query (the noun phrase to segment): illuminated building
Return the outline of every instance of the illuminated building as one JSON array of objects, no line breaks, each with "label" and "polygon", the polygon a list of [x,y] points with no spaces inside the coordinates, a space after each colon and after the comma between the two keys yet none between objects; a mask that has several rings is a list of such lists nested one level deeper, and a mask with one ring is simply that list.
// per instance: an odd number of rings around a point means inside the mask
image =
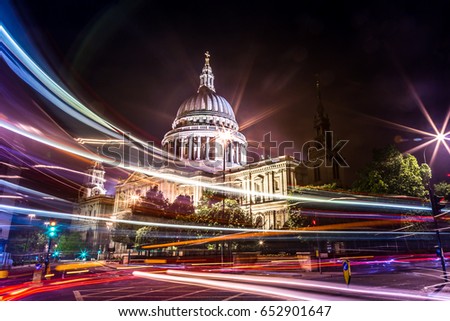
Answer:
[{"label": "illuminated building", "polygon": [[[329,183],[339,179],[339,175],[327,175],[325,171],[319,180],[314,175],[316,169],[310,168],[301,169],[299,160],[287,155],[274,158],[268,158],[252,163],[247,163],[247,142],[245,136],[241,133],[232,108],[225,98],[217,94],[214,85],[214,77],[210,63],[210,57],[208,51],[205,55],[205,63],[200,76],[200,85],[197,93],[184,101],[179,108],[171,129],[162,140],[163,149],[173,158],[170,164],[157,170],[174,174],[194,180],[219,186],[223,185],[241,190],[238,197],[239,203],[252,217],[254,227],[269,229],[279,229],[283,227],[288,218],[287,201],[277,195],[285,196],[294,188],[300,185]],[[156,188],[171,202],[179,195],[189,195],[194,205],[198,204],[204,190],[201,186],[179,183],[135,172],[116,186],[116,191],[113,218],[122,218],[134,213],[149,191]],[[325,131],[329,130],[329,120],[325,113],[319,96],[319,105],[314,126],[317,132],[317,139],[324,139]],[[158,223],[163,217],[149,213],[147,219]],[[224,139],[224,133],[228,134]]]},{"label": "illuminated building", "polygon": [[113,209],[114,201],[114,196],[108,195],[104,186],[105,180],[104,176],[105,172],[104,168],[101,163],[94,161],[87,170],[85,182],[80,190],[77,206],[74,213],[85,216],[88,218],[92,216],[93,220],[73,221],[73,228],[79,230],[83,241],[85,242],[87,248],[105,253],[108,251],[109,243],[109,226],[103,221],[94,219],[99,217],[104,218],[109,218]]}]

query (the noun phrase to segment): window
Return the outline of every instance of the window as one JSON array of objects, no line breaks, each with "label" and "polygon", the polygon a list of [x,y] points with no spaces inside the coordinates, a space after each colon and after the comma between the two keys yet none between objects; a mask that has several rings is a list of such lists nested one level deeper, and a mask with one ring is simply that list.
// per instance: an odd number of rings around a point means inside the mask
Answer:
[{"label": "window", "polygon": [[274,188],[275,192],[281,191],[280,190],[280,183],[278,178],[277,177],[274,181]]}]

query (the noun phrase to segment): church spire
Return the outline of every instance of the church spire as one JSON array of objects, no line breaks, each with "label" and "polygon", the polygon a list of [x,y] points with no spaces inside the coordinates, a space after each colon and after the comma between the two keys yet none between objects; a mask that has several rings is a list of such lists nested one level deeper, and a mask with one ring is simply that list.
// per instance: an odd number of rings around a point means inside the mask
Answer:
[{"label": "church spire", "polygon": [[330,121],[327,114],[324,112],[324,108],[322,102],[320,87],[320,82],[319,75],[316,75],[316,88],[317,92],[316,93],[318,102],[316,114],[314,118],[314,127],[316,131],[316,140],[323,142],[325,137],[325,132],[330,131]]},{"label": "church spire", "polygon": [[[105,181],[105,170],[101,162],[101,161],[97,160],[92,161],[91,164],[87,170],[85,180],[83,185],[80,190],[80,198],[87,198],[95,196],[104,195],[106,194],[106,190],[104,185]],[[99,155],[99,150],[97,147],[97,155]]]},{"label": "church spire", "polygon": [[209,63],[210,59],[210,55],[208,50],[205,53],[205,64],[202,70],[202,74],[200,76],[200,84],[199,89],[204,86],[215,92],[214,83],[214,76],[212,72],[212,69]]},{"label": "church spire", "polygon": [[321,98],[320,84],[320,80],[319,75],[316,75],[316,84],[317,98],[318,102],[317,109],[317,114],[322,115],[323,115],[324,111],[324,110]]}]

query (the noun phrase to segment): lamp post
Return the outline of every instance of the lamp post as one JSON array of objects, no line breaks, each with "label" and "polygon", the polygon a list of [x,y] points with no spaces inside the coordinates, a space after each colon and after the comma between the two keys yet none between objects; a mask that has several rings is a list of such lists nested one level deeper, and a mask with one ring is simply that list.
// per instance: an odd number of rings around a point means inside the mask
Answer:
[{"label": "lamp post", "polygon": [[47,275],[50,274],[50,254],[52,241],[53,237],[54,239],[57,235],[56,221],[52,221],[44,224],[47,226],[48,245],[46,257],[45,262],[45,272]]},{"label": "lamp post", "polygon": [[[434,225],[436,231],[437,247],[437,254],[440,259],[442,269],[445,282],[448,282],[444,252],[442,247],[442,243],[438,224],[437,217],[440,215],[439,210],[436,206],[435,201],[435,196],[430,182],[427,182],[427,188],[429,193],[430,201],[432,209],[432,213]],[[425,164],[427,164],[426,153],[427,147],[430,145],[426,145],[423,151],[423,159]],[[430,169],[431,172],[431,166]]]},{"label": "lamp post", "polygon": [[432,207],[432,214],[434,222],[434,224],[436,232],[437,244],[437,255],[439,256],[443,272],[445,282],[448,282],[448,278],[447,274],[446,267],[444,252],[442,247],[442,243],[441,239],[438,225],[437,216],[439,216],[440,212],[441,211],[437,208],[437,204],[435,202],[436,199],[434,193],[430,185],[429,187],[429,194],[430,200]]},{"label": "lamp post", "polygon": [[37,216],[34,214],[28,214],[29,222],[29,227],[27,235],[26,243],[25,248],[25,252],[27,255],[28,257],[29,241],[31,234],[32,231],[30,230],[32,227],[32,220]]},{"label": "lamp post", "polygon": [[[223,160],[222,177],[222,181],[224,188],[225,186],[225,182],[226,160],[226,153],[228,145],[229,140],[231,139],[231,135],[230,131],[223,129],[224,130],[220,131],[219,136],[222,142],[223,146]],[[223,189],[222,194],[223,197],[222,202],[222,218],[226,217],[225,216],[225,192]],[[224,242],[222,242],[221,251],[221,263],[223,267],[224,261]]]}]

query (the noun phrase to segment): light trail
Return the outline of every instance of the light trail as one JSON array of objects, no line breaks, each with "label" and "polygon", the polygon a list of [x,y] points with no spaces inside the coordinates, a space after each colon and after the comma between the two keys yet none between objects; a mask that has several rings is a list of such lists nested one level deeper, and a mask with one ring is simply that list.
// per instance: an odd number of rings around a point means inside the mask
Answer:
[{"label": "light trail", "polygon": [[[347,200],[337,199],[329,200],[295,195],[286,195],[252,191],[250,192],[237,188],[212,184],[196,180],[173,174],[162,173],[157,170],[146,169],[142,167],[122,164],[118,165],[114,161],[113,164],[125,169],[137,172],[166,180],[189,185],[202,187],[210,189],[245,195],[250,194],[254,196],[270,197],[276,199],[284,200],[303,201],[326,203],[357,206],[391,208],[417,210],[424,210],[431,211],[431,208],[426,206],[416,206],[401,204],[390,204],[378,202],[362,201]],[[22,130],[0,120],[0,127],[3,127],[13,132],[47,145],[59,149],[96,161],[99,161],[107,164],[111,163],[111,160],[88,153],[83,150],[60,144],[56,141],[36,136]]]},{"label": "light trail", "polygon": [[[377,226],[390,225],[393,223],[389,221],[370,221],[368,222],[356,222],[346,223],[315,226],[311,226],[302,228],[287,230],[267,230],[247,229],[247,233],[240,233],[211,237],[200,239],[189,240],[158,244],[146,245],[142,246],[142,249],[146,249],[163,248],[173,246],[191,245],[215,242],[243,239],[265,237],[280,235],[311,233],[325,233],[327,232],[336,233],[340,230],[345,230],[345,233],[348,233],[350,228],[364,227],[364,228]],[[223,228],[224,232],[229,228]]]},{"label": "light trail", "polygon": [[[21,300],[32,295],[42,293],[51,292],[74,287],[91,285],[114,282],[127,280],[135,278],[134,276],[127,276],[123,275],[119,277],[113,276],[100,279],[83,277],[64,281],[58,281],[52,282],[44,281],[46,286],[39,287],[35,286],[32,282],[28,282],[17,286],[2,288],[0,288],[0,301],[16,301]],[[96,277],[93,274],[92,277]]]},{"label": "light trail", "polygon": [[0,24],[0,54],[4,59],[10,68],[14,72],[34,89],[46,98],[57,107],[69,115],[78,120],[115,139],[120,140],[125,137],[141,146],[147,146],[153,153],[153,157],[162,156],[170,156],[166,152],[147,143],[110,123],[92,111],[80,102],[72,95],[65,90],[59,85],[36,64],[19,45],[7,31],[4,26]]},{"label": "light trail", "polygon": [[[47,98],[56,106],[75,118],[116,139],[126,138],[142,147],[148,145],[144,142],[111,124],[90,110],[62,88],[35,64],[31,58],[26,54],[8,33],[4,27],[0,25],[2,44],[10,51],[5,50],[1,52],[11,69],[15,72],[31,86]],[[151,176],[174,182],[216,190],[240,194],[250,194],[241,189],[211,184],[172,174],[161,173],[157,170],[147,169],[122,163],[117,164],[116,160],[98,156],[51,139],[39,136],[35,131],[29,131],[24,128],[1,119],[0,126],[10,131],[41,143],[84,158],[119,167],[126,170],[139,172]],[[347,205],[392,208],[407,209],[432,210],[428,207],[399,204],[389,204],[364,201],[326,200],[295,195],[293,196],[260,192],[253,191],[249,193],[254,196],[270,197],[275,199],[304,201],[328,203]],[[154,152],[152,157],[169,155],[165,152],[150,145],[149,150]],[[267,113],[274,112],[270,108]],[[18,61],[12,61],[14,56]]]},{"label": "light trail", "polygon": [[[91,217],[82,215],[59,212],[42,210],[30,208],[25,208],[0,204],[0,209],[9,212],[23,214],[28,214],[32,212],[39,216],[72,220],[76,219],[86,221],[99,221],[115,223],[123,223],[142,226],[151,226],[175,229],[190,229],[216,231],[235,232],[239,232],[262,233],[262,235],[269,235],[270,233],[281,234],[333,234],[352,235],[350,234],[361,235],[367,234],[371,235],[375,232],[378,234],[391,235],[409,235],[410,232],[375,231],[333,230],[332,231],[329,225],[330,230],[324,230],[324,227],[319,227],[297,230],[285,230],[246,228],[234,228],[211,226],[165,223],[148,222],[118,219],[113,219],[102,217]],[[352,223],[345,223],[341,225],[341,228],[348,227],[365,226],[370,225],[368,221],[364,225],[360,222],[354,222]],[[434,232],[415,232],[415,235],[434,235]],[[389,224],[383,221],[378,222],[372,222],[373,225],[378,224]],[[338,228],[340,224],[332,226],[333,229]]]},{"label": "light trail", "polygon": [[[344,294],[358,297],[358,296],[362,295],[365,297],[386,298],[390,300],[394,299],[401,300],[418,300],[447,301],[449,297],[445,298],[414,294],[410,293],[398,292],[393,289],[389,290],[378,290],[371,287],[367,287],[355,285],[351,287],[326,283],[325,282],[305,280],[299,280],[276,277],[269,277],[246,275],[234,275],[222,273],[214,273],[192,272],[176,270],[169,270],[166,272],[170,275],[180,276],[194,278],[201,278],[219,280],[224,280],[236,282],[244,282],[243,286],[248,285],[248,282],[259,284],[271,284],[278,287],[283,286],[294,286],[298,289],[318,291],[323,291],[329,294],[331,292],[337,294]],[[134,272],[140,274],[144,272]],[[198,282],[202,284],[204,282]]]},{"label": "light trail", "polygon": [[242,292],[266,295],[276,298],[282,298],[286,300],[300,300],[311,301],[320,299],[320,297],[316,295],[305,295],[297,291],[283,289],[258,285],[236,283],[187,277],[174,276],[170,275],[150,273],[139,271],[134,271],[133,275],[138,277],[156,280],[192,285],[201,285],[215,289],[220,288]]},{"label": "light trail", "polygon": [[0,179],[0,186],[4,186],[8,188],[17,192],[18,191],[25,194],[32,195],[45,199],[52,198],[50,199],[69,204],[74,204],[74,203],[64,199],[56,197],[52,195],[41,192],[28,188]]}]

